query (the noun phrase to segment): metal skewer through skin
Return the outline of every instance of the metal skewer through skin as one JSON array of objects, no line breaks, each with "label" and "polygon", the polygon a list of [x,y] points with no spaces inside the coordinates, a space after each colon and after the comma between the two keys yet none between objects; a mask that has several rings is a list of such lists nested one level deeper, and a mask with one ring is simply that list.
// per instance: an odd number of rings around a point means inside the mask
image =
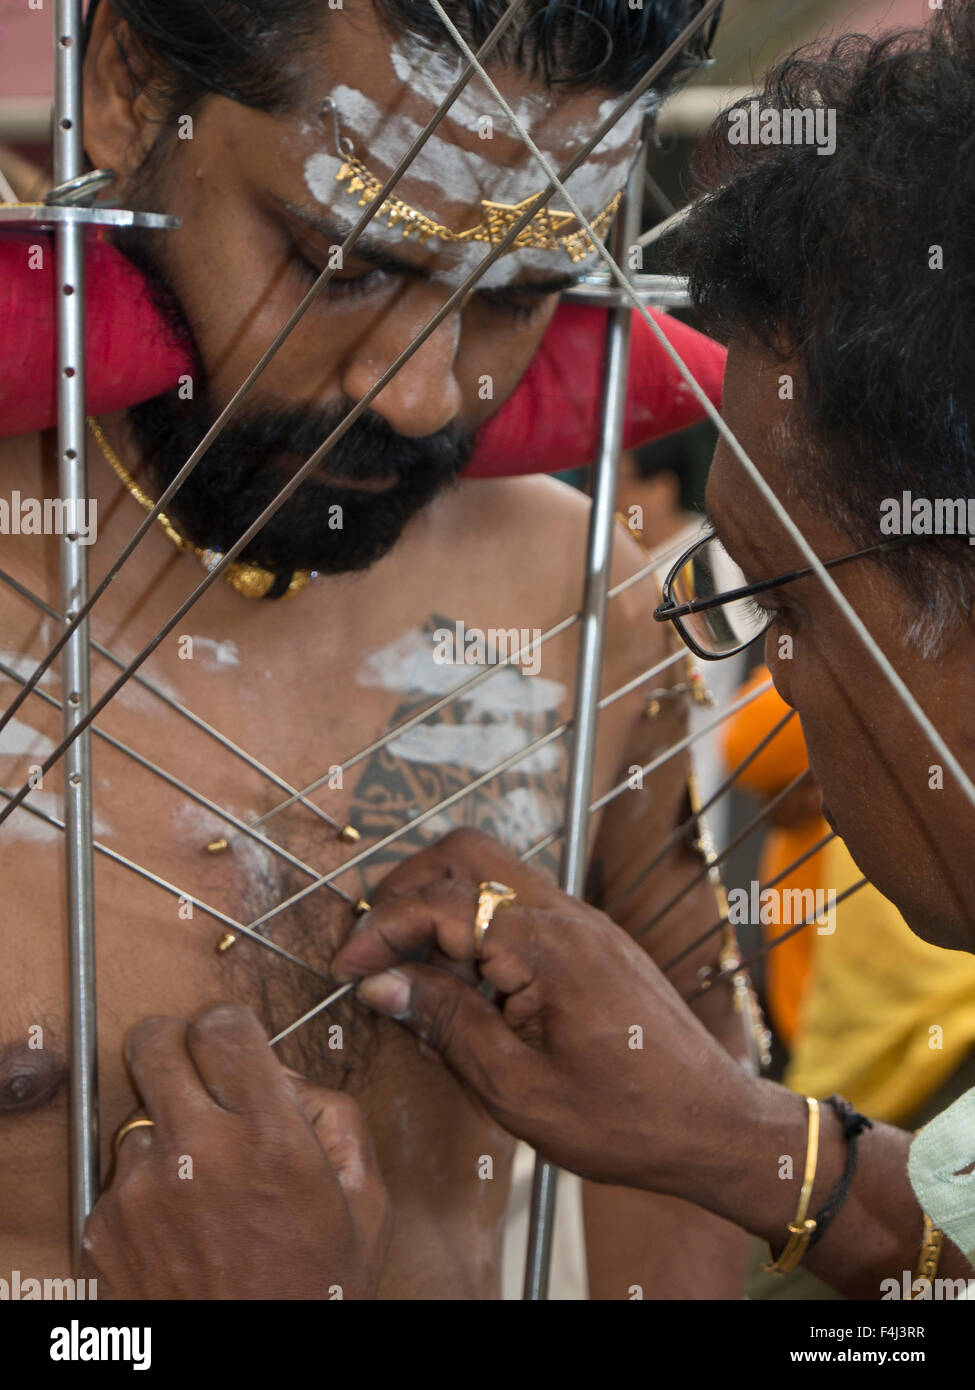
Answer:
[{"label": "metal skewer through skin", "polygon": [[[327,974],[268,939],[260,936],[219,909],[214,907],[187,890],[172,884],[166,879],[93,838],[92,844],[94,850],[170,894],[188,902],[230,929],[250,936],[293,965],[326,981],[330,980]],[[57,817],[34,806],[27,800],[19,808],[58,830],[65,831],[65,822]],[[13,794],[6,789],[0,787],[0,797],[9,800]]]},{"label": "metal skewer through skin", "polygon": [[[641,770],[645,776],[655,770],[669,759],[680,753],[699,739],[708,735],[726,719],[745,705],[755,699],[769,687],[764,686],[757,690],[750,692],[742,699],[730,706],[711,723],[666,750]],[[271,1043],[276,1042],[329,1007],[341,995],[334,995],[322,1001],[288,1028]],[[589,813],[593,814],[618,796],[631,789],[629,779],[617,785],[611,792],[589,804]],[[559,840],[562,835],[562,827],[520,856],[521,862],[527,862],[542,849]],[[825,839],[785,869],[777,878],[770,880],[766,886],[774,886],[781,878],[797,867],[832,838],[834,838],[834,831]],[[674,960],[678,961],[726,924],[728,919],[724,918]],[[523,757],[534,751],[543,742],[548,742],[567,726],[563,726],[561,731],[557,730],[545,735],[543,739],[523,750],[516,757]],[[371,846],[355,859],[360,862],[383,846],[384,842],[380,842],[375,846]],[[424,818],[441,809],[445,803],[441,802],[424,813]],[[614,698],[615,692],[600,702],[601,706]],[[343,987],[342,994],[354,987],[354,983]],[[452,803],[459,797],[456,792],[448,800]],[[497,775],[497,767],[485,776]],[[512,760],[508,759],[505,765],[509,765]],[[461,794],[470,789],[461,789]],[[410,822],[410,827],[417,822]],[[726,789],[732,785],[728,782]],[[396,835],[403,832],[392,832]]]},{"label": "metal skewer through skin", "polygon": [[[315,880],[316,886],[328,886],[348,903],[354,902],[352,896],[337,888],[330,882],[321,885],[316,871],[285,849],[258,833],[257,824],[246,824],[234,815],[119,740],[96,727],[93,732],[120,752],[179,790],[214,814],[224,819],[245,835],[277,853]],[[678,651],[608,694],[599,701],[599,711],[603,710],[641,685],[658,676],[667,668],[684,658],[684,652]],[[17,581],[0,570],[0,578],[9,583],[17,592],[33,601],[39,608],[52,616],[57,616],[54,610]],[[613,597],[647,576],[649,567],[644,567],[610,590],[609,597]],[[418,721],[416,715],[392,730],[368,750],[384,744]],[[22,685],[26,680],[13,668],[0,661],[0,674]],[[381,844],[369,847],[355,859],[359,866],[390,841],[384,840]],[[580,619],[578,613],[549,629],[549,636],[562,631]],[[189,717],[197,717],[137,676],[139,682],[144,684]],[[34,694],[53,706],[60,708],[59,702],[45,690],[37,689]],[[507,658],[502,662],[481,673],[474,679],[479,683],[513,658]],[[120,660],[94,640],[91,645],[116,664],[121,664]],[[424,819],[441,811],[445,803],[440,802],[424,811]],[[416,827],[417,822],[415,818],[398,829],[393,835],[403,834]],[[422,718],[443,707],[445,701],[441,700],[419,714]],[[570,726],[564,723],[545,737],[554,737],[565,733]],[[471,682],[465,682],[464,687],[447,697],[447,702],[458,697],[470,687]],[[528,853],[533,855],[546,845],[561,837],[558,833]],[[533,745],[516,756],[516,761],[529,755],[535,749]],[[484,774],[485,779],[489,779],[504,769],[500,766]],[[252,939],[264,942],[267,938],[251,930]],[[463,796],[468,789],[460,789],[459,793],[453,794],[455,799]],[[24,806],[36,814],[41,814],[26,801]],[[334,873],[339,874],[348,866],[336,866]],[[658,556],[655,564],[663,557]],[[680,546],[672,546],[673,551]],[[352,760],[343,766],[351,765]]]},{"label": "metal skewer through skin", "polygon": [[[26,687],[5,712],[0,713],[0,731],[37,683],[81,623],[88,615],[210,447],[238,411],[248,393],[306,313],[331,280],[337,266],[330,264],[321,274],[177,474],[136,529],[89,598],[77,610],[64,631],[30,677]],[[446,97],[342,243],[337,261],[339,266],[434,131],[453,102],[468,84],[476,69],[468,67],[461,72]],[[513,0],[478,52],[483,58],[489,55],[526,0]],[[77,37],[67,45],[57,44],[58,57],[64,57],[79,86],[83,57]],[[211,571],[212,579],[221,575],[252,536],[249,532]],[[76,133],[80,159],[81,136],[81,106],[71,128]],[[529,220],[527,216],[501,244],[504,248]],[[276,500],[280,506],[290,496],[293,489],[284,488]],[[277,509],[273,503],[259,519],[261,526]],[[409,353],[391,367],[390,378],[408,358]],[[210,586],[205,583],[195,592],[194,601]],[[329,436],[328,447],[345,431]],[[12,808],[8,806],[0,816],[0,824]],[[377,385],[380,390],[388,383],[385,377]],[[422,338],[415,342],[413,351],[426,340]],[[75,224],[67,222],[59,231]],[[91,217],[87,210],[78,216]],[[485,264],[493,263],[494,255]]]},{"label": "metal skewer through skin", "polygon": [[[291,788],[292,795],[265,815],[249,823],[244,823],[179,780],[96,728],[96,735],[108,738],[113,745],[205,806],[250,837],[283,856],[315,878],[317,873],[274,842],[257,832],[271,817],[287,807],[299,803],[316,811],[336,829],[339,823],[304,797],[322,785],[327,775],[299,791]],[[480,672],[457,688],[393,728],[341,765],[343,772],[425,720],[468,694],[472,689],[504,667],[519,659],[527,647]],[[142,676],[137,674],[132,679],[212,736],[230,751],[280,786],[286,784],[222,734]],[[684,655],[678,652],[627,683],[600,701],[601,710],[661,672]],[[614,598],[651,574],[654,567],[679,548],[679,544],[669,547],[651,562],[610,590],[609,597]],[[57,611],[0,568],[0,580],[52,618],[58,618]],[[577,612],[554,625],[539,640],[538,645],[572,627],[581,618]],[[91,646],[120,669],[124,666],[122,660],[93,638]],[[0,662],[0,671],[23,687],[27,678]],[[341,890],[335,889],[348,903],[353,898]],[[33,692],[51,701],[50,695],[38,689]],[[569,727],[560,725],[560,733]]]},{"label": "metal skewer through skin", "polygon": [[[164,887],[169,891],[201,906],[203,910],[231,928],[241,931],[257,942],[267,945],[295,963],[321,976],[321,972],[274,946],[270,938],[254,930],[252,926],[242,926],[225,914],[203,902],[188,890],[174,886],[147,868],[95,841],[94,848],[148,880]],[[411,831],[418,823],[440,813],[448,803],[455,804],[476,787],[472,784],[454,792],[447,798],[430,806],[418,817],[406,822],[381,841],[367,847],[357,856],[355,865],[340,865],[330,872],[339,875],[349,867],[359,867],[394,840]],[[202,794],[197,793],[114,738],[96,729],[95,734],[108,740],[115,748],[157,774],[219,814],[227,814]],[[476,781],[479,786],[536,751],[541,741],[549,742],[565,733],[570,726],[568,722],[544,735],[542,740],[528,746],[485,773]],[[665,751],[643,771],[654,770],[698,739],[707,736],[713,729],[741,707],[740,701],[718,716],[716,720],[677,745]],[[602,698],[599,702],[600,712],[637,685],[658,676],[665,666],[672,664],[682,653],[675,653],[640,676]],[[560,827],[521,856],[522,862],[526,862],[542,850],[562,838],[563,828]],[[592,814],[617,796],[630,789],[630,782],[621,783],[607,796],[589,806]],[[27,799],[21,808],[63,830],[63,823],[35,807]],[[22,679],[15,671],[4,663],[0,663],[0,672],[16,680]],[[36,693],[52,704],[59,703],[45,691]],[[315,889],[325,886],[311,869],[316,881],[310,887]],[[757,697],[758,691],[745,696],[745,703]],[[8,800],[13,794],[4,790],[1,794]],[[296,866],[302,867],[302,861],[295,859]],[[270,915],[283,909],[280,904]],[[262,844],[267,844],[263,837],[257,836]],[[779,880],[773,880],[770,886]]]},{"label": "metal skewer through skin", "polygon": [[[162,780],[263,848],[279,856],[292,866],[309,877],[317,879],[319,872],[282,846],[273,842],[235,815],[114,736],[94,726],[92,730],[94,735],[156,777]],[[60,710],[63,706],[55,697],[41,688],[34,691],[35,697]],[[6,663],[0,660],[0,673],[16,683],[25,679]],[[330,883],[330,890],[350,905],[356,901],[344,890]]]},{"label": "metal skewer through skin", "polygon": [[[499,671],[519,661],[526,654],[567,631],[581,620],[578,612],[558,622],[541,634],[537,641],[533,640],[463,682],[445,695],[433,701],[361,749],[340,765],[343,774],[415,727],[468,695]],[[670,555],[679,552],[681,542],[668,547],[646,565],[610,590],[608,596],[611,600],[652,575],[655,569]],[[322,787],[332,774],[330,770],[304,786],[300,792],[277,805],[252,823],[256,826],[262,826],[275,816],[292,805],[299,796],[306,796]],[[649,677],[645,675],[638,678],[638,684]]]},{"label": "metal skewer through skin", "polygon": [[[429,0],[459,47],[503,110],[550,182],[555,185],[573,215],[592,240],[597,254],[604,262],[624,296],[641,315],[664,352],[674,364],[694,396],[799,549],[903,705],[949,767],[967,800],[975,808],[975,785],[836,583],[802,532],[694,376],[687,364],[645,307],[613,255],[595,235],[591,224],[564,185],[566,172],[555,173],[551,165],[449,19],[438,0]],[[676,47],[685,45],[688,37],[717,6],[707,5],[667,52],[667,62]],[[683,217],[690,214],[690,205],[682,213]],[[635,91],[647,82],[646,76]]]},{"label": "metal skewer through skin", "polygon": [[[285,848],[268,839],[256,829],[110,734],[95,727],[93,734],[152,774],[158,777],[255,842],[275,853],[314,881],[314,887],[326,887],[351,906],[357,901],[354,897],[336,886],[332,880],[322,881],[317,871]],[[689,880],[636,936],[638,941],[740,843],[760,825],[783,799],[811,774],[807,770],[799,774],[750,821],[722,851]],[[598,702],[597,714],[684,657],[685,653],[677,652],[654,667],[629,681]],[[524,863],[564,837],[564,826],[551,833],[525,853]],[[705,735],[736,711],[731,708],[700,733],[691,736],[692,742]],[[25,679],[0,660],[0,673],[16,683]],[[50,693],[37,689],[35,695],[59,710],[62,706]],[[383,846],[370,846],[356,860],[360,866]],[[683,749],[685,745],[676,745],[659,757],[665,761]],[[613,799],[631,786],[628,781],[617,786],[609,796]],[[442,801],[427,809],[425,817],[439,813],[443,808]],[[400,833],[406,833],[418,824],[415,818],[400,827]],[[256,940],[266,942],[268,938],[250,929],[247,934]],[[551,734],[558,735],[566,732],[571,724],[565,723]],[[593,813],[608,803],[604,800],[591,805]],[[340,865],[333,872],[340,875],[346,866]],[[745,698],[749,701],[767,688]],[[520,757],[528,756],[531,750],[524,750]],[[749,756],[754,757],[760,749],[755,749]],[[655,759],[654,768],[662,764]]]},{"label": "metal skewer through skin", "polygon": [[[287,486],[282,491],[275,503],[258,518],[253,527],[231,549],[214,571],[198,588],[178,611],[168,625],[159,632],[137,660],[124,671],[121,677],[94,708],[84,709],[73,722],[72,726],[45,766],[45,770],[49,770],[61,756],[77,743],[98,713],[108,703],[148,656],[219,575],[236,557],[265,522],[292,494],[304,478],[320,461],[331,446],[359,416],[352,411],[339,428]],[[508,236],[485,260],[484,264],[470,276],[439,314],[427,326],[424,332],[389,370],[388,375],[377,384],[368,398],[361,402],[359,413],[365,410],[375,394],[382,390],[398,369],[452,310],[455,304],[476,282],[485,269],[506,249],[507,242],[513,239],[555,189],[550,188],[540,196],[537,203],[527,210],[522,223],[517,224],[509,231]],[[81,626],[91,609],[94,599],[87,599],[73,607],[65,605],[68,629],[57,644],[55,652],[48,657],[47,666],[59,650],[70,644],[80,630],[83,637],[78,646],[83,653],[87,652],[86,632]],[[77,0],[59,0],[59,15],[64,11],[67,22],[77,34],[80,21],[80,6]],[[28,784],[13,796],[0,814],[0,821],[5,820],[18,805],[22,804],[30,789]],[[67,53],[59,56],[74,59],[74,82],[77,87],[80,59],[80,45],[74,42],[70,47],[63,45]],[[208,445],[216,435],[212,431],[207,442],[197,452],[191,466],[187,465],[171,487],[175,490],[199,460]],[[148,529],[153,519],[151,515],[145,519],[141,533],[136,535],[123,555],[122,564]],[[275,351],[290,329],[312,301],[313,296],[309,294],[299,314],[293,316],[286,331],[274,346]],[[606,124],[607,129],[611,127],[614,119],[636,100],[639,93],[639,88],[621,106],[615,114]],[[706,16],[718,7],[712,3],[707,11],[698,16],[697,25],[690,26],[681,41],[681,46],[690,32],[701,23]],[[243,394],[269,359],[273,352],[264,358],[262,363],[235,401],[237,405]],[[92,989],[78,991],[86,1002],[94,1003],[93,974],[92,970]],[[70,233],[79,234],[79,227],[65,227],[61,229],[65,234],[65,245],[70,247]],[[77,435],[81,448],[74,452],[84,458],[84,432],[83,425]],[[89,1078],[94,1076],[93,1055],[84,1058]],[[89,805],[87,844],[89,859],[91,850],[90,811]],[[77,329],[79,317],[78,311],[81,301],[80,295],[75,304],[75,326]],[[593,138],[591,147],[598,143],[604,132],[599,130]],[[587,150],[577,155],[576,166],[589,154]],[[69,698],[77,693],[81,704],[83,692],[68,692]],[[645,79],[645,85],[649,87],[652,77],[649,73]],[[78,399],[83,410],[84,396],[82,391]],[[86,784],[83,777],[78,785],[87,786],[90,795],[90,784]],[[35,673],[32,679],[34,684],[40,679],[39,673]],[[74,409],[74,417],[80,416],[77,402]],[[378,206],[384,195],[380,193],[375,200]],[[221,423],[226,423],[230,413],[225,413]],[[74,425],[75,431],[80,423],[80,419],[75,419]],[[80,134],[75,121],[75,139]],[[156,507],[167,505],[161,498]],[[323,285],[328,278],[326,273],[319,285]],[[79,241],[75,248],[79,253],[81,248]],[[431,124],[431,129],[435,128],[436,118]],[[81,966],[77,974],[81,980]],[[93,1036],[90,1028],[87,1037]],[[89,1103],[89,1109],[93,1112],[93,1106]],[[76,381],[75,386],[84,384]],[[82,285],[79,278],[79,290]],[[79,1054],[79,1063],[83,1057]],[[84,835],[82,825],[82,840]]]},{"label": "metal skewer through skin", "polygon": [[[88,614],[181,484],[242,401],[248,390],[330,278],[330,266],[311,290],[183,469],[154,507],[92,595],[88,591],[87,554],[75,535],[62,538],[62,605],[67,626],[13,703],[18,708],[63,649],[64,735],[45,772],[65,753],[65,827],[68,922],[72,1238],[75,1266],[79,1261],[84,1227],[99,1190],[96,991],[91,764],[89,727],[96,714],[142,663],[137,660],[95,707],[91,707]],[[87,407],[85,381],[84,221],[67,219],[56,226],[58,298],[58,432],[61,499],[81,503],[87,496]],[[83,0],[55,0],[55,184],[77,179],[83,171],[82,116]],[[411,156],[422,147],[453,99],[471,78],[470,69],[455,82],[449,97],[411,147]],[[346,240],[343,255],[380,205],[409,161],[404,160]],[[514,0],[482,48],[488,53],[525,0]],[[23,802],[31,787],[27,782],[0,811],[0,824]],[[214,580],[251,538],[246,535],[208,578]],[[209,585],[204,583],[172,622],[169,631]],[[146,649],[143,660],[165,636],[162,632]],[[1,730],[13,714],[9,708],[0,718]],[[281,506],[297,483],[282,490]]]},{"label": "metal skewer through skin", "polygon": [[[563,194],[596,250],[614,270],[629,296],[640,302],[584,216],[564,189],[563,181],[573,173],[717,9],[724,0],[707,0],[707,4],[564,166],[510,226],[497,243],[387,369],[235,543],[75,728],[52,752],[41,769],[47,772],[187,613],[301,485],[420,347],[452,312],[558,190]],[[164,506],[198,462],[258,376],[329,279],[334,267],[326,269],[186,464],[142,522],[83,610],[69,623],[68,632],[89,612]],[[341,247],[343,257],[369,219],[407,164],[404,158]],[[412,154],[431,133],[461,86],[463,74],[411,147]],[[31,690],[67,639],[63,634],[27,682]],[[0,812],[0,826],[31,790],[27,783]],[[548,173],[551,168],[513,114],[514,126]],[[505,107],[507,106],[474,54],[474,68]],[[15,699],[15,708],[26,698],[26,688]],[[12,711],[0,717],[0,731]],[[513,0],[513,8],[524,0]]]},{"label": "metal skewer through skin", "polygon": [[[233,931],[242,933],[300,968],[327,980],[326,974],[277,945],[268,937],[241,923],[198,897],[188,890],[174,885],[157,874],[98,841],[93,839],[93,849],[130,871],[177,897],[190,902],[202,911]],[[159,775],[194,799],[198,799],[217,814],[227,814],[201,794],[197,793],[110,735],[96,729],[95,734],[107,741],[119,751]],[[598,703],[600,711],[637,685],[655,677],[684,653],[676,653],[648,671],[609,694]],[[343,996],[353,986],[349,985],[322,1001],[271,1041],[273,1046]],[[28,800],[23,802],[20,808],[55,828],[65,830],[64,822],[53,815],[33,806]],[[383,841],[370,847],[357,857],[357,863],[365,862],[389,842],[389,836]],[[523,750],[514,758],[505,760],[505,767],[531,754],[538,745],[534,744]],[[0,672],[13,680],[25,679],[4,663],[0,662]],[[441,811],[446,803],[442,801],[429,808],[423,813],[424,819]],[[546,742],[566,731],[570,725],[564,724],[543,737]],[[53,705],[59,704],[48,692],[38,690],[34,693]],[[417,824],[415,819],[393,832],[394,836],[405,833]],[[471,788],[463,788],[448,799],[454,802]],[[479,782],[498,775],[499,767],[489,771]],[[0,787],[0,795],[9,801],[13,794]],[[539,851],[540,846],[536,846],[522,859],[526,860]],[[297,866],[315,872],[290,855]],[[709,726],[693,738],[705,736],[713,726]],[[621,794],[629,784],[623,783],[615,794]],[[720,718],[726,718],[734,710],[729,710]],[[597,810],[597,803],[593,803],[589,811]],[[267,843],[262,836],[257,836],[261,843]],[[335,872],[340,872],[347,866],[342,865]],[[669,750],[662,757],[673,756]],[[562,838],[560,831],[553,839]]]},{"label": "metal skewer through skin", "polygon": [[[770,942],[761,950],[713,975],[708,975],[686,1002],[692,1004],[719,984],[732,981],[758,960],[766,956],[780,944],[817,920],[815,915],[792,927]],[[357,981],[343,985],[310,1009],[269,1041],[269,1046],[275,1046],[314,1018],[318,1016],[355,988]],[[833,831],[795,860],[763,887],[772,887],[836,837]],[[712,935],[728,924],[728,918],[724,917],[707,932],[683,950],[661,969],[666,973]],[[837,896],[836,903],[843,901],[868,884],[866,879],[861,879]],[[725,790],[732,784],[728,781]],[[694,819],[703,812],[698,811]],[[715,804],[712,796],[710,804]]]},{"label": "metal skewer through skin", "polygon": [[269,1046],[273,1047],[293,1034],[297,1030],[329,1008],[355,988],[357,982],[353,981],[342,985],[275,1036],[269,1040]]},{"label": "metal skewer through skin", "polygon": [[[300,802],[318,810],[314,803],[304,801],[305,793],[323,783],[324,778],[298,792],[271,812],[249,824],[241,821],[231,813],[110,735],[95,728],[95,734],[232,825],[242,833],[278,854],[317,880],[317,872],[258,831],[269,818],[285,807]],[[460,687],[387,732],[341,766],[345,770],[466,694],[474,687],[520,656],[520,651],[478,674]],[[253,765],[257,762],[178,702],[137,674],[133,679],[185,717],[200,725],[224,746]],[[601,710],[660,673],[684,655],[678,652],[627,683],[600,701]],[[13,577],[0,570],[0,579],[51,617],[58,618],[55,610]],[[650,564],[610,590],[610,599],[628,589],[652,572]],[[539,642],[565,631],[579,621],[578,613],[551,627]],[[0,672],[19,685],[26,685],[26,678],[0,661]],[[96,640],[92,639],[93,648],[120,668],[123,662]],[[53,705],[61,706],[48,693],[39,688],[33,692]],[[282,780],[257,763],[257,768],[281,786]],[[343,889],[332,889],[348,903],[355,901]],[[652,564],[658,564],[668,553],[664,551]],[[335,828],[339,823],[327,816],[329,824]],[[557,732],[565,732],[569,726],[564,723]],[[416,826],[413,820],[403,830]]]},{"label": "metal skewer through skin", "polygon": [[[337,877],[368,862],[375,855],[442,812],[452,807],[506,771],[563,736],[571,726],[571,719],[531,741],[467,783],[386,834],[378,840],[267,911],[248,925],[255,930],[318,890]],[[671,656],[644,673],[640,679],[644,681],[651,679],[675,659]]]},{"label": "metal skewer through skin", "polygon": [[[278,788],[291,794],[294,799],[287,804],[300,803],[335,830],[342,829],[337,821],[314,803],[304,799],[302,794],[253,756],[142,674],[134,673],[131,680],[170,708]],[[64,617],[20,581],[0,568],[0,581],[55,621],[62,622]],[[125,662],[92,636],[90,643],[92,649],[118,669],[125,670]],[[26,679],[18,674],[17,679],[26,683]]]},{"label": "metal skewer through skin", "polygon": [[[307,797],[326,783],[332,773],[326,773],[301,789],[295,788],[234,742],[142,674],[134,673],[132,680],[196,727],[277,787],[289,793],[287,798],[250,823],[250,829],[258,829],[282,811],[299,803],[337,831],[340,823]],[[577,612],[549,628],[541,637],[467,680],[443,697],[436,700],[385,733],[340,765],[344,773],[409,730],[461,699],[499,670],[517,661],[531,648],[538,646],[568,630],[580,620]],[[647,577],[681,547],[678,542],[660,552],[646,565],[610,590],[609,597],[613,599]],[[62,621],[62,615],[21,582],[0,568],[0,581],[55,621]],[[96,639],[91,637],[90,646],[119,670],[125,670],[125,662]],[[25,685],[28,679],[16,673],[16,681]]]}]

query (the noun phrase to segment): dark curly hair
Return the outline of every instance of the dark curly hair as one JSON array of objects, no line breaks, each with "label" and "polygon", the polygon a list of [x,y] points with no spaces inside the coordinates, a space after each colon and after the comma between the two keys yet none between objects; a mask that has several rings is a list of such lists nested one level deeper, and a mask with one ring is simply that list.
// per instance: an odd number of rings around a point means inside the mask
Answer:
[{"label": "dark curly hair", "polygon": [[[752,339],[774,354],[800,362],[790,486],[832,510],[859,543],[877,540],[881,500],[907,490],[926,497],[975,497],[975,6],[966,0],[948,0],[927,28],[877,37],[854,35],[803,47],[771,69],[758,100],[761,109],[795,110],[820,107],[836,112],[836,153],[823,157],[812,144],[732,144],[728,112],[715,121],[695,154],[695,185],[700,197],[675,246],[674,265],[689,275],[691,293],[707,327],[722,339]],[[937,606],[956,617],[975,601],[975,549],[962,540],[912,547],[882,557],[938,626]]]}]

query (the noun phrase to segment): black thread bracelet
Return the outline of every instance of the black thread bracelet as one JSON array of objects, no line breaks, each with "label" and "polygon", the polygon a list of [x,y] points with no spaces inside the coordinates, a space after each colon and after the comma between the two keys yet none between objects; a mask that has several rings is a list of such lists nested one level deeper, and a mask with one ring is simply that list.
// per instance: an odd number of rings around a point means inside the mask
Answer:
[{"label": "black thread bracelet", "polygon": [[848,1195],[857,1164],[859,1135],[866,1129],[873,1127],[872,1121],[855,1110],[850,1103],[835,1093],[823,1102],[832,1108],[841,1122],[844,1138],[847,1144],[846,1164],[843,1173],[834,1186],[822,1208],[815,1218],[815,1230],[808,1243],[807,1250],[811,1248],[822,1238]]}]

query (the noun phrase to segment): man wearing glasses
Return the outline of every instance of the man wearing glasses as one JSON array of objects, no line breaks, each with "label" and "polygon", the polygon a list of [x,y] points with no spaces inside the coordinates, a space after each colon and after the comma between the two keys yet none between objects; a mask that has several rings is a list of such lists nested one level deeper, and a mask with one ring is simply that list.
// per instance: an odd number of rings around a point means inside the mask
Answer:
[{"label": "man wearing glasses", "polygon": [[[688,222],[681,256],[704,320],[730,342],[724,405],[729,426],[968,776],[975,774],[975,549],[968,534],[929,534],[924,515],[962,515],[975,490],[975,352],[969,302],[975,273],[971,112],[975,107],[975,11],[947,1],[925,32],[884,39],[859,38],[790,58],[769,75],[761,109],[827,108],[836,115],[837,151],[824,159],[813,146],[731,144],[728,118],[719,118],[703,145],[709,190]],[[665,1193],[702,1206],[768,1241],[775,1273],[803,1265],[849,1298],[960,1297],[975,1291],[975,1090],[913,1136],[858,1115],[838,1097],[819,1103],[747,1074],[715,1043],[660,969],[603,915],[554,891],[487,838],[463,831],[395,869],[375,896],[373,912],[332,962],[336,979],[365,977],[359,996],[436,1046],[500,1122],[561,1165],[602,1181]],[[975,953],[975,813],[967,790],[911,714],[746,470],[722,440],[707,487],[712,529],[672,569],[656,618],[672,621],[699,658],[720,659],[764,635],[766,660],[781,696],[798,710],[825,813],[867,878],[894,902],[917,935],[934,944]],[[514,894],[484,927],[484,880],[496,880]],[[498,994],[492,1003],[454,972],[473,963]],[[901,509],[901,529],[891,528],[891,501],[909,493],[928,507]],[[438,964],[402,961],[432,944]],[[642,1029],[643,1048],[630,1046],[634,1025]]]}]

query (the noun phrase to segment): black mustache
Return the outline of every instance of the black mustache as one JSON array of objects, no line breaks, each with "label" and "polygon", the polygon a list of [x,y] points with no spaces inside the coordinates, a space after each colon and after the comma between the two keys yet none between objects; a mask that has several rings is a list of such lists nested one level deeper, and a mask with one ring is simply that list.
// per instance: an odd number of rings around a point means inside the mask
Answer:
[{"label": "black mustache", "polygon": [[[240,556],[283,574],[303,568],[334,575],[366,569],[392,550],[409,521],[455,483],[474,452],[474,430],[455,422],[433,435],[417,438],[399,435],[380,415],[370,409],[348,427],[294,495],[284,503]],[[243,415],[230,421],[180,489],[168,510],[179,530],[197,547],[225,550],[271,505],[282,487],[345,420],[354,403],[346,398],[320,406],[248,402]],[[127,413],[137,453],[158,488],[168,486],[219,415],[190,325],[149,236],[137,232],[121,235],[118,242],[147,278],[148,291],[169,325],[193,353],[198,394],[187,402],[175,389],[130,408]],[[158,200],[150,177],[134,192],[151,208]],[[358,491],[342,483],[385,482],[381,490]]]},{"label": "black mustache", "polygon": [[[319,465],[331,480],[368,481],[402,480],[422,469],[452,469],[459,473],[469,460],[473,447],[472,433],[459,425],[449,426],[433,435],[414,438],[397,434],[382,417],[368,410],[334,444]],[[296,467],[307,461],[343,422],[355,404],[350,401],[312,412],[305,408],[267,410],[235,422],[228,428],[231,441],[242,465],[264,466],[269,457],[282,461],[292,457]]]}]

